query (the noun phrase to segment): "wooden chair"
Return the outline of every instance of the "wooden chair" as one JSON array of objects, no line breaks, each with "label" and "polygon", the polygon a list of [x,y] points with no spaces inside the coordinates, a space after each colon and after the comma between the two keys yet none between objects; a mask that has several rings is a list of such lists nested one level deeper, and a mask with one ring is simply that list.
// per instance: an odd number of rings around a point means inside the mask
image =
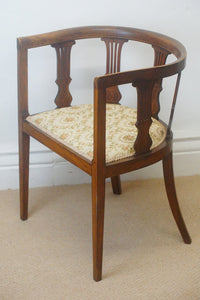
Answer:
[{"label": "wooden chair", "polygon": [[[191,240],[184,222],[177,199],[174,181],[172,155],[172,145],[173,137],[171,128],[179,85],[181,73],[185,66],[186,51],[183,45],[174,39],[157,33],[131,28],[106,26],[72,28],[39,35],[18,38],[18,81],[19,113],[19,161],[20,183],[20,205],[21,219],[26,221],[28,214],[29,149],[29,140],[30,136],[34,138],[58,154],[84,171],[92,177],[92,214],[93,236],[93,276],[95,281],[102,280],[103,229],[104,225],[105,178],[111,177],[113,193],[121,194],[120,174],[125,173],[151,165],[161,160],[163,165],[165,185],[170,206],[177,225],[184,242],[190,244]],[[105,43],[107,52],[106,75],[94,78],[94,105],[71,106],[72,97],[69,91],[70,77],[70,52],[77,39],[99,38]],[[55,102],[59,109],[30,116],[28,108],[28,49],[40,47],[50,45],[56,50],[57,60],[57,78],[58,92]],[[150,68],[120,72],[121,47],[129,40],[136,41],[148,44],[154,48],[154,66]],[[160,110],[159,95],[162,88],[162,79],[173,75],[177,73],[177,78],[170,116],[168,125],[160,120],[158,116]],[[118,104],[122,97],[117,86],[130,83],[137,89],[137,113],[132,109]],[[78,134],[71,129],[71,124],[75,119],[74,127],[77,123],[81,127],[86,125],[79,122],[85,118],[90,120],[89,129],[90,135]],[[128,127],[122,128],[121,136],[117,140],[113,140],[119,128],[116,124],[121,120],[128,118]],[[168,54],[172,54],[176,57],[173,63],[165,64]],[[55,128],[59,123],[68,128],[63,131],[63,127],[55,132]],[[60,114],[65,117],[60,119]],[[108,130],[108,138],[105,137]],[[113,121],[116,116],[117,122]]]}]

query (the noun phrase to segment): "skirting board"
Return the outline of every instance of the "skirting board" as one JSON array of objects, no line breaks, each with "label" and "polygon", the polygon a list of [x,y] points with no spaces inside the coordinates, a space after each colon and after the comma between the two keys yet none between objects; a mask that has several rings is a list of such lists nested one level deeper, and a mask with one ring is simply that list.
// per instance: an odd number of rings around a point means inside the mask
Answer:
[{"label": "skirting board", "polygon": [[[50,151],[46,148],[39,146],[35,146],[31,147],[30,164],[30,187],[48,186],[57,185],[66,185],[86,183],[90,182],[90,177],[76,167]],[[200,137],[195,137],[183,138],[179,137],[179,138],[174,139],[174,170],[175,176],[184,176],[200,174]],[[17,151],[5,152],[0,153],[0,190],[11,189],[18,189],[19,185],[18,162],[18,155]],[[131,180],[153,178],[159,178],[163,176],[161,162],[160,162],[149,167],[136,171],[125,174],[121,176],[122,180]]]}]

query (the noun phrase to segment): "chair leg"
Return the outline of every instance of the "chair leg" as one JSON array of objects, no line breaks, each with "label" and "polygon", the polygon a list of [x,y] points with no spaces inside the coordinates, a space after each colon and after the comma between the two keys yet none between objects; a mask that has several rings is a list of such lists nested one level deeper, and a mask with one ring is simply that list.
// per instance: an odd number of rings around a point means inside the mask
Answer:
[{"label": "chair leg", "polygon": [[101,178],[101,176],[98,178],[92,178],[92,217],[93,239],[93,277],[95,281],[100,281],[102,278],[102,271],[103,251],[103,240],[104,222],[104,218],[105,196],[105,178]]},{"label": "chair leg", "polygon": [[28,217],[28,195],[29,175],[29,153],[30,137],[26,134],[22,132],[22,133],[19,134],[19,170],[20,190],[20,216],[22,220],[26,220]]},{"label": "chair leg", "polygon": [[177,198],[176,192],[174,179],[173,168],[172,151],[170,154],[163,159],[163,168],[165,184],[167,195],[171,210],[183,240],[186,244],[190,244],[191,243],[191,239],[188,232],[182,216],[181,212]]},{"label": "chair leg", "polygon": [[113,192],[115,194],[120,194],[122,193],[121,184],[120,175],[116,175],[118,176],[111,177],[111,180]]}]

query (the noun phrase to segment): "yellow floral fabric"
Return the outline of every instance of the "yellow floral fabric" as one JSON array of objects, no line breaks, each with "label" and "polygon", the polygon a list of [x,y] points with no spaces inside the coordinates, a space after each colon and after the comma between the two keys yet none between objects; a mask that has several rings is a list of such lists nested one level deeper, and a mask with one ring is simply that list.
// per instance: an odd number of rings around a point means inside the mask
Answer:
[{"label": "yellow floral fabric", "polygon": [[[82,105],[57,109],[36,114],[27,117],[27,121],[46,133],[85,157],[91,161],[93,158],[93,104],[84,104]],[[137,118],[137,112],[135,109],[115,104],[106,104],[106,162],[111,162],[134,155],[135,151],[133,146],[137,136],[137,129],[135,125]],[[152,149],[162,143],[166,136],[166,129],[160,122],[152,118],[152,124],[150,128],[150,135],[153,143],[151,149]]]}]

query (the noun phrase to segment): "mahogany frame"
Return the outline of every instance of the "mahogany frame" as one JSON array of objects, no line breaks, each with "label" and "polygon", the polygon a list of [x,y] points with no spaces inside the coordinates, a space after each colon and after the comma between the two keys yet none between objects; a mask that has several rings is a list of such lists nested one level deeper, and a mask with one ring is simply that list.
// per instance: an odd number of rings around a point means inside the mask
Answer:
[{"label": "mahogany frame", "polygon": [[[186,56],[186,51],[183,45],[172,38],[153,32],[131,28],[108,26],[92,26],[67,29],[49,33],[19,38],[17,39],[18,53],[18,94],[19,128],[19,163],[20,185],[20,215],[22,220],[26,220],[28,216],[28,193],[29,171],[29,144],[31,136],[58,154],[84,171],[92,177],[92,213],[93,235],[93,277],[96,282],[102,279],[103,237],[105,194],[105,179],[110,176],[114,194],[121,194],[120,174],[143,168],[162,160],[166,190],[171,209],[179,230],[184,242],[190,244],[191,240],[183,219],[178,202],[175,189],[172,158],[172,146],[173,138],[171,127],[181,73],[185,66]],[[106,75],[94,78],[94,157],[92,163],[77,153],[26,121],[26,117],[29,115],[28,106],[28,49],[50,45],[56,49],[57,57],[57,82],[59,90],[55,101],[58,107],[71,106],[72,97],[69,92],[70,76],[70,50],[77,39],[100,38],[105,42],[108,52],[108,42],[114,47],[112,43],[118,44],[122,47],[123,43],[132,40],[150,44],[155,52],[154,66],[150,68],[120,72],[120,62],[121,48],[117,51],[112,49],[113,57],[109,58],[107,51],[107,64]],[[137,121],[138,135],[134,145],[135,153],[133,157],[109,163],[105,162],[105,126],[106,102],[119,103],[121,96],[116,86],[131,83],[137,90],[137,106],[138,114]],[[159,95],[162,88],[162,78],[177,74],[177,80],[169,123],[168,125],[164,124],[167,130],[167,136],[163,143],[150,151],[152,142],[149,133],[149,128],[152,122],[151,117],[159,119],[158,115],[160,110]],[[173,63],[165,64],[167,56],[171,53],[177,58]],[[110,66],[110,59],[115,65]]]}]

